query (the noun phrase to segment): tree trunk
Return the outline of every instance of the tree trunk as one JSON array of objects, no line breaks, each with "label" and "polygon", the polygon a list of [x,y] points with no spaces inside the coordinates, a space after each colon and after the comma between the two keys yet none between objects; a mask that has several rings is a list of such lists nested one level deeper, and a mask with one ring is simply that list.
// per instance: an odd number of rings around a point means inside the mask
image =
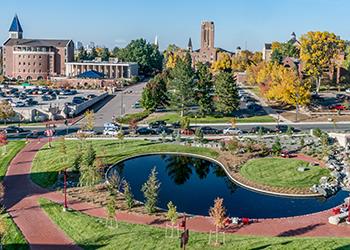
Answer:
[{"label": "tree trunk", "polygon": [[316,92],[319,93],[320,89],[321,81],[321,77],[318,77],[317,79],[316,88]]}]

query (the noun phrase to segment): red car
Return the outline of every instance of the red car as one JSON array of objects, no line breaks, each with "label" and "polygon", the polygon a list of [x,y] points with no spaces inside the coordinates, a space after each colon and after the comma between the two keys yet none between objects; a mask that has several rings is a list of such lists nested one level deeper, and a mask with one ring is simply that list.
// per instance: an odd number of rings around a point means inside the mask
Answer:
[{"label": "red car", "polygon": [[329,107],[329,109],[336,110],[346,110],[346,107],[343,105],[338,105],[340,104],[336,105],[333,105]]}]

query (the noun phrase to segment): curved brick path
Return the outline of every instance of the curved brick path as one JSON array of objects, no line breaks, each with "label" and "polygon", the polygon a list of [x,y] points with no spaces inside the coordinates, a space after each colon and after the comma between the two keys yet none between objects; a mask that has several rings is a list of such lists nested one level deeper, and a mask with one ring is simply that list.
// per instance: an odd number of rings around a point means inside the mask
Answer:
[{"label": "curved brick path", "polygon": [[[67,237],[59,228],[54,225],[42,210],[38,207],[37,198],[42,197],[61,203],[63,199],[63,194],[56,192],[52,192],[41,188],[31,182],[29,175],[32,161],[36,153],[44,144],[44,142],[31,141],[14,159],[10,166],[4,182],[5,188],[5,205],[28,241],[32,249],[78,249],[73,244],[72,240]],[[344,225],[335,226],[328,223],[328,218],[331,214],[330,210],[313,214],[289,218],[269,219],[261,220],[250,225],[235,227],[227,231],[232,233],[244,235],[281,236],[313,236],[336,237],[350,237],[350,226]],[[146,224],[158,226],[165,226],[165,222],[152,216],[142,215],[124,212],[118,212],[117,215],[118,220],[141,224]],[[106,217],[105,209],[92,204],[69,199],[69,207],[87,214],[98,217]],[[208,217],[196,216],[189,219],[187,224],[190,230],[206,232],[216,229],[215,228]]]}]

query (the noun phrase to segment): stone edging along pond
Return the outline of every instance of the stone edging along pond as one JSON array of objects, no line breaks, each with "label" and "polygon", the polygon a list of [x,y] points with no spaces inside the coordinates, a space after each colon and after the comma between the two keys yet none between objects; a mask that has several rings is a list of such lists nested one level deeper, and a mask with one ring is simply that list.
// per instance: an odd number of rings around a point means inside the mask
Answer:
[{"label": "stone edging along pond", "polygon": [[286,197],[307,198],[319,197],[323,195],[310,193],[310,194],[287,193],[273,191],[268,189],[268,187],[264,188],[256,187],[259,185],[252,183],[245,183],[247,182],[238,172],[235,176],[230,172],[224,164],[217,160],[210,157],[192,153],[178,152],[154,152],[150,153],[137,154],[133,156],[127,157],[118,161],[108,168],[105,174],[105,180],[108,181],[108,174],[110,170],[115,166],[120,163],[131,159],[149,155],[165,155],[167,154],[172,155],[176,155],[191,156],[207,160],[216,164],[220,166],[225,172],[225,173],[230,179],[232,181],[238,185],[247,189],[257,192],[270,195]]}]

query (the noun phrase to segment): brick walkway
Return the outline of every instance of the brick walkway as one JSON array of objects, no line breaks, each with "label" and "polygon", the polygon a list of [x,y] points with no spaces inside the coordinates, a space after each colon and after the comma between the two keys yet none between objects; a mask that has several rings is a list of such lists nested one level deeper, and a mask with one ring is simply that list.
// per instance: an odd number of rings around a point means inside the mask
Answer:
[{"label": "brick walkway", "polygon": [[[10,166],[4,182],[5,188],[5,205],[28,241],[32,249],[78,249],[74,244],[59,228],[54,225],[38,205],[37,200],[40,197],[44,197],[62,204],[63,196],[60,192],[52,192],[41,188],[32,183],[29,176],[32,161],[36,153],[42,146],[45,142],[40,142],[32,141],[15,157]],[[236,227],[229,230],[227,232],[243,235],[282,236],[303,236],[338,237],[349,237],[350,233],[350,226],[344,225],[336,226],[328,224],[328,218],[331,214],[330,210],[313,214],[289,218],[265,219],[249,225]],[[166,222],[158,219],[156,217],[124,212],[117,212],[117,219],[128,222],[140,224],[145,224],[157,226],[165,226]],[[69,208],[97,217],[107,217],[104,209],[93,204],[82,202],[75,200],[69,200]],[[187,224],[190,230],[205,232],[215,229],[209,218],[201,216],[196,216],[189,219]]]}]

